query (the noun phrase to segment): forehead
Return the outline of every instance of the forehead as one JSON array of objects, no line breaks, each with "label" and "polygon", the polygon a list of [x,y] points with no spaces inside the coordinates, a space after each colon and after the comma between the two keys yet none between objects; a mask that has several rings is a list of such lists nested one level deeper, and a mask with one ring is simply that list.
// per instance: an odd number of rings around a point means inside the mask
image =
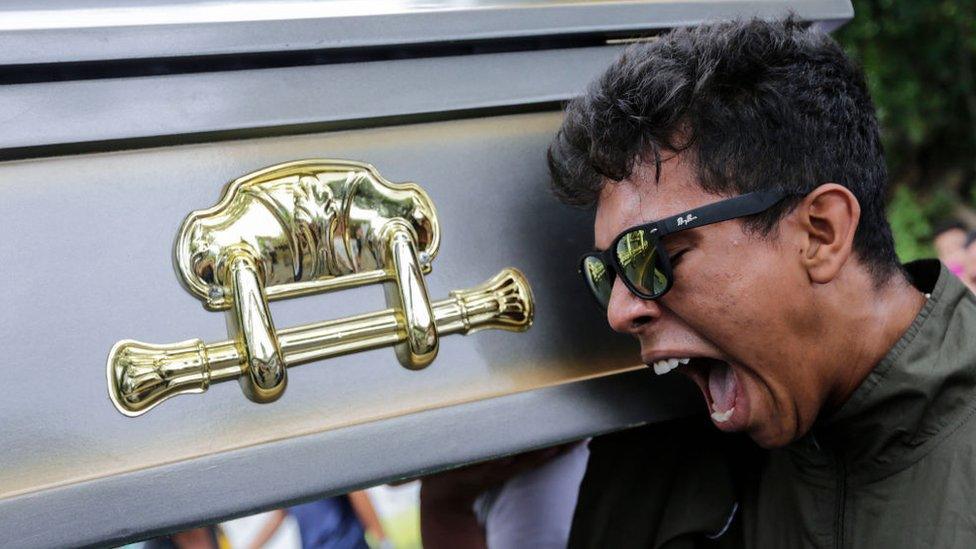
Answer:
[{"label": "forehead", "polygon": [[675,215],[696,207],[715,201],[716,197],[704,192],[698,184],[694,168],[687,155],[681,154],[662,161],[659,180],[655,182],[655,167],[653,162],[637,164],[631,177],[619,182],[611,182],[605,185],[599,196],[594,229],[595,246],[599,249],[606,249],[620,232],[632,226]]}]

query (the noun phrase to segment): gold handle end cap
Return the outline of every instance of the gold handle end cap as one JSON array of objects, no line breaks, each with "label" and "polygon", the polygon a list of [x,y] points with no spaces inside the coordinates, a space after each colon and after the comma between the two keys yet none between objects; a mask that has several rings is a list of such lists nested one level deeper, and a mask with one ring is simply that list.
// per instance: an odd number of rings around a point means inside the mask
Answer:
[{"label": "gold handle end cap", "polygon": [[122,340],[115,344],[109,353],[106,371],[110,399],[118,411],[127,416],[134,417],[141,415],[165,400],[179,394],[205,392],[209,386],[210,376],[205,347],[201,340],[194,339],[168,345],[155,345],[132,340]]}]

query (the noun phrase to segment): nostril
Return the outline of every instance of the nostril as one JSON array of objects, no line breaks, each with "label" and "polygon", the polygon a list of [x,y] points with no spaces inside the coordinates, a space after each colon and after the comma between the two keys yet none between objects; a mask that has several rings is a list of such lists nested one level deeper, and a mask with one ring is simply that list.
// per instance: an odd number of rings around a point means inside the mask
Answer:
[{"label": "nostril", "polygon": [[607,318],[611,328],[615,331],[627,334],[632,334],[646,327],[654,318],[651,314],[640,313],[632,309],[609,310]]},{"label": "nostril", "polygon": [[641,315],[632,319],[632,324],[633,328],[638,329],[650,323],[653,319],[653,317],[649,315]]}]

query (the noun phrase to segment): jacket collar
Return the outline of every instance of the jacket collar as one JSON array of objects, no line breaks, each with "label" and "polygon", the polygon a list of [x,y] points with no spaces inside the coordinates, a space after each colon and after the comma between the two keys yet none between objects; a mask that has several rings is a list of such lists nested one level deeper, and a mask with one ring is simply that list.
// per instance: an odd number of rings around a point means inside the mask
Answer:
[{"label": "jacket collar", "polygon": [[972,339],[976,324],[976,297],[938,261],[926,260],[905,265],[912,283],[929,298],[908,329],[838,411],[815,428],[813,435],[820,446],[833,451],[851,475],[868,481],[888,475],[905,468],[919,460],[972,414],[976,403],[976,344]]}]

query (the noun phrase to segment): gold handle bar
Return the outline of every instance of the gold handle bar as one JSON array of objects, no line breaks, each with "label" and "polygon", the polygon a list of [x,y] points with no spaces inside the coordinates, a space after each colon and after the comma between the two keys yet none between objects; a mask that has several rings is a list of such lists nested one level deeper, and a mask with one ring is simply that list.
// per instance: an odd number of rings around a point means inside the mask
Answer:
[{"label": "gold handle bar", "polygon": [[[169,345],[154,345],[131,340],[120,341],[111,349],[107,364],[109,395],[116,408],[124,415],[134,417],[141,415],[168,398],[181,394],[206,392],[210,384],[249,376],[248,366],[235,339],[205,345],[199,338]],[[509,267],[481,285],[470,289],[450,292],[450,297],[431,304],[437,335],[464,334],[490,328],[519,332],[529,328],[533,319],[533,298],[526,277],[519,271]],[[382,311],[284,329],[276,332],[282,356],[287,367],[382,347],[401,345],[409,340],[408,327],[401,311],[391,308]]]}]

